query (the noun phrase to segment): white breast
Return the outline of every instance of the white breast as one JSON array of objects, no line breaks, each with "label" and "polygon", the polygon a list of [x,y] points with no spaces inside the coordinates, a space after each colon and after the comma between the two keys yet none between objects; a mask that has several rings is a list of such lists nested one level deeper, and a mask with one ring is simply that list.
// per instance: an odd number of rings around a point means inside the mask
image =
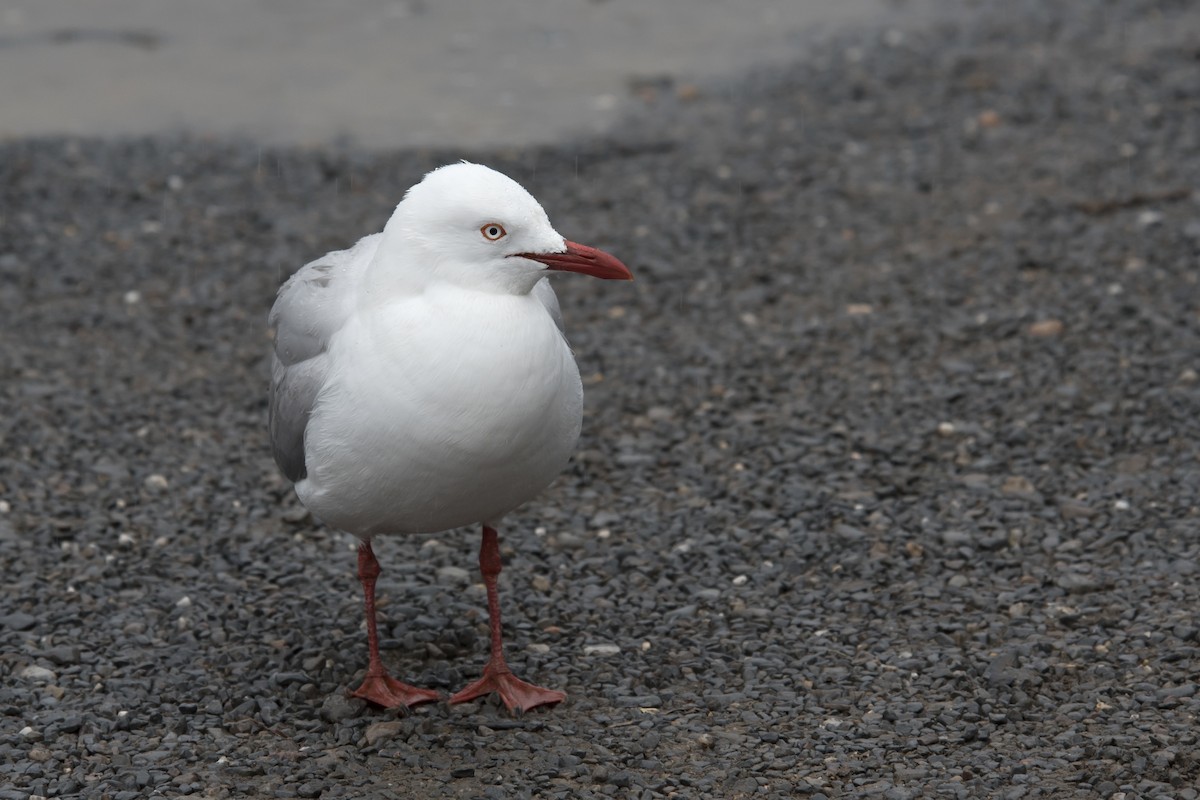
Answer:
[{"label": "white breast", "polygon": [[537,298],[470,291],[447,285],[373,309],[363,309],[330,341],[331,374],[316,403],[305,437],[306,478],[295,487],[305,506],[328,524],[364,536],[380,533],[429,532],[498,519],[544,489],[565,466],[578,440],[582,409],[582,389],[576,364],[554,321]]}]

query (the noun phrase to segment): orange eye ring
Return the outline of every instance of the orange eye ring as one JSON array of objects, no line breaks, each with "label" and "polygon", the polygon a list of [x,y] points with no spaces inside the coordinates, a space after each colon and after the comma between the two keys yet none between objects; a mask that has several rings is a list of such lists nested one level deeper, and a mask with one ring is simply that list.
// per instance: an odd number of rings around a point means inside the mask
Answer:
[{"label": "orange eye ring", "polygon": [[503,225],[493,222],[484,225],[479,229],[484,238],[490,241],[496,241],[507,235],[507,232]]}]

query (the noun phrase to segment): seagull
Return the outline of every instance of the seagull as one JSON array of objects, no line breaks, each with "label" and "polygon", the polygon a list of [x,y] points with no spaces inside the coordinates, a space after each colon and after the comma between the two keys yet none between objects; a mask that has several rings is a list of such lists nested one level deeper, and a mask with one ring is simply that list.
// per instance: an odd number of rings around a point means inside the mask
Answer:
[{"label": "seagull", "polygon": [[450,703],[463,703],[495,692],[513,713],[563,701],[565,693],[533,685],[514,676],[505,662],[497,581],[502,568],[497,529],[503,517],[544,490],[566,466],[580,435],[583,397],[579,371],[565,336],[557,298],[546,277],[550,271],[574,272],[609,280],[633,280],[630,270],[610,253],[566,240],[555,231],[541,205],[513,179],[484,166],[463,162],[435,169],[407,191],[382,231],[306,264],[281,286],[267,323],[275,333],[268,426],[275,460],[306,508],[320,521],[359,537],[358,574],[363,590],[369,653],[365,680],[351,694],[383,707],[408,707],[441,699],[437,692],[408,685],[388,675],[379,653],[374,589],[381,570],[371,546],[376,535],[439,532],[468,525],[483,526],[479,563],[486,590],[490,629],[490,656],[480,679],[451,696]]}]

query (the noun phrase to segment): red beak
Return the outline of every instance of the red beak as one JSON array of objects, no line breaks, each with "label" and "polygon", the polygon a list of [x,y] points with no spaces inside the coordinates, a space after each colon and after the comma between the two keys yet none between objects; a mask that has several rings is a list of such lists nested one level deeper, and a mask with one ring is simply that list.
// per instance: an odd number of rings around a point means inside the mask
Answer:
[{"label": "red beak", "polygon": [[516,257],[526,258],[546,265],[549,269],[581,273],[602,279],[617,280],[633,280],[632,273],[623,263],[613,256],[601,250],[566,240],[566,251],[557,253],[518,253]]}]

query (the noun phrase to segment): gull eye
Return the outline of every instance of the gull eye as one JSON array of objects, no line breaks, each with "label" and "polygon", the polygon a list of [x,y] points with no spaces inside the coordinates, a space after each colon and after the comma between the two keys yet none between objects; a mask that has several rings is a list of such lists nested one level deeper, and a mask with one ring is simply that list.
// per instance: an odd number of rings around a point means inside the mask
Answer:
[{"label": "gull eye", "polygon": [[479,229],[486,240],[490,241],[496,241],[507,235],[507,231],[501,224],[492,222],[484,225]]}]

